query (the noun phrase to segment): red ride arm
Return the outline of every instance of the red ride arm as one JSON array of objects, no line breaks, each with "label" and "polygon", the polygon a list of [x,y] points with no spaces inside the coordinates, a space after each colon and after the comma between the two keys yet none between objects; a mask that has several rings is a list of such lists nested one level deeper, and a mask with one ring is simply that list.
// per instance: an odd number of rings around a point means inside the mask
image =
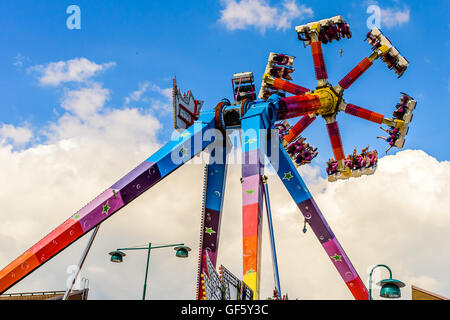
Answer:
[{"label": "red ride arm", "polygon": [[383,122],[384,116],[384,115],[362,108],[352,104],[347,104],[344,111],[346,113],[360,118],[380,124]]},{"label": "red ride arm", "polygon": [[340,132],[337,121],[333,121],[335,122],[327,123],[327,129],[329,136],[334,156],[336,161],[344,160],[345,156],[341,139]]},{"label": "red ride arm", "polygon": [[304,115],[289,131],[284,138],[288,143],[292,142],[295,138],[305,130],[316,118],[315,116],[311,117],[310,115]]},{"label": "red ride arm", "polygon": [[321,43],[320,41],[312,41],[311,43],[311,47],[313,59],[314,66],[316,75],[316,79],[319,80],[328,79],[327,71],[326,68],[323,55]]},{"label": "red ride arm", "polygon": [[281,120],[296,117],[310,113],[316,112],[321,106],[319,96],[307,94],[303,95],[282,98],[280,102],[280,106],[277,113],[277,120]]},{"label": "red ride arm", "polygon": [[341,80],[339,81],[339,85],[344,89],[348,89],[365,71],[369,69],[369,68],[373,63],[370,59],[366,57]]},{"label": "red ride arm", "polygon": [[274,78],[272,86],[278,89],[283,90],[289,93],[296,95],[301,95],[305,93],[310,91],[309,89],[302,87],[284,80],[278,78]]}]

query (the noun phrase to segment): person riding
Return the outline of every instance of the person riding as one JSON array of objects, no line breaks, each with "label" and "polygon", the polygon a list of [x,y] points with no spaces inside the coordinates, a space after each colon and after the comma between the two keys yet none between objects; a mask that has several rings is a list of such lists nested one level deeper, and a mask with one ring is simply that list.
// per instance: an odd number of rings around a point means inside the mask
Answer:
[{"label": "person riding", "polygon": [[369,162],[370,166],[373,167],[376,163],[378,159],[377,151],[375,150],[374,150],[368,154]]},{"label": "person riding", "polygon": [[403,118],[406,112],[406,106],[403,104],[397,104],[396,107],[397,108],[393,113],[393,115],[396,119],[403,120]]},{"label": "person riding", "polygon": [[379,136],[376,138],[380,138],[385,140],[389,143],[390,147],[386,150],[386,155],[390,149],[394,146],[399,134],[399,130],[396,128],[390,127],[392,128],[391,130],[387,130],[382,127],[379,127],[390,135],[389,136],[388,138]]},{"label": "person riding", "polygon": [[362,159],[362,167],[369,167],[370,165],[370,161],[369,154],[370,152],[368,151],[369,147],[369,145],[367,145],[367,147],[361,150],[361,152],[360,156]]},{"label": "person riding", "polygon": [[333,159],[335,158],[331,158],[327,163],[328,167],[327,168],[327,173],[330,175],[335,174],[337,171],[337,162]]},{"label": "person riding", "polygon": [[361,150],[361,155],[364,156],[365,156],[369,148],[369,145],[367,145],[367,147]]}]

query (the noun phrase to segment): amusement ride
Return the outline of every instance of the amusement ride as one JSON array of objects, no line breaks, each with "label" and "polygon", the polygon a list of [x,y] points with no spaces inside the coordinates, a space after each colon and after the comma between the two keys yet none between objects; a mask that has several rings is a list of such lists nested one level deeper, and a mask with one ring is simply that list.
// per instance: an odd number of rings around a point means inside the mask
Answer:
[{"label": "amusement ride", "polygon": [[[379,58],[400,77],[406,70],[409,63],[378,28],[373,28],[365,37],[373,51],[334,86],[329,83],[321,45],[346,38],[350,39],[352,35],[348,24],[341,15],[295,27],[299,41],[311,48],[317,85],[313,90],[291,83],[295,57],[278,53],[270,53],[259,93],[257,96],[252,72],[236,73],[232,80],[234,100],[222,99],[213,110],[202,110],[203,102],[195,99],[190,91],[186,94],[182,94],[174,78],[173,89],[174,137],[160,149],[74,214],[41,240],[0,271],[0,293],[4,292],[57,255],[71,244],[98,226],[202,151],[209,152],[209,161],[205,166],[196,299],[206,299],[205,282],[209,269],[216,267],[227,170],[227,158],[230,142],[228,135],[237,131],[241,138],[242,160],[241,183],[242,187],[243,265],[243,283],[253,299],[260,299],[261,251],[263,212],[265,207],[269,224],[275,289],[274,297],[282,298],[270,207],[268,181],[264,173],[266,157],[305,218],[305,223],[310,227],[355,299],[366,300],[370,298],[367,289],[326,220],[297,170],[299,166],[310,163],[318,153],[317,149],[307,143],[301,133],[320,116],[324,119],[332,148],[333,156],[328,162],[326,170],[330,182],[375,173],[378,157],[377,152],[366,147],[359,155],[355,149],[352,155],[345,156],[336,115],[341,111],[386,127],[387,137],[377,137],[387,141],[390,147],[403,148],[416,103],[413,98],[403,93],[400,102],[396,105],[392,118],[346,102],[343,93]],[[300,118],[292,127],[286,120]],[[278,152],[276,161],[269,153]],[[210,134],[211,130],[220,134]]]}]

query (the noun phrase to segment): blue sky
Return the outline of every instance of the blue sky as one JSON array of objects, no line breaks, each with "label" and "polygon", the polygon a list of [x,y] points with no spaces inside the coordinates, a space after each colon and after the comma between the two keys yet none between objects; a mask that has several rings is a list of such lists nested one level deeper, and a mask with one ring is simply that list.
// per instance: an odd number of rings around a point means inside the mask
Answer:
[{"label": "blue sky", "polygon": [[[160,2],[80,1],[76,3],[81,9],[81,30],[66,29],[67,8],[72,2],[64,1],[14,2],[3,1],[0,5],[0,41],[4,44],[0,56],[3,65],[0,77],[2,97],[1,122],[16,125],[25,123],[37,128],[56,118],[62,88],[42,87],[28,70],[31,66],[83,57],[99,64],[115,62],[116,66],[102,73],[98,79],[113,92],[107,106],[114,108],[121,107],[125,97],[138,88],[138,84],[149,81],[163,88],[170,88],[172,75],[177,75],[179,84],[183,90],[192,89],[196,97],[206,101],[205,108],[212,108],[222,97],[231,97],[230,80],[233,73],[250,70],[254,72],[258,87],[269,51],[281,52],[296,56],[294,80],[301,85],[313,87],[315,83],[310,51],[295,38],[294,26],[311,20],[329,17],[338,13],[348,20],[353,34],[353,38],[323,46],[330,80],[335,84],[357,63],[370,53],[370,47],[363,41],[366,31],[367,7],[371,2],[329,2],[305,1],[300,4],[312,10],[314,14],[292,19],[289,27],[278,29],[274,27],[263,30],[258,26],[249,25],[233,31],[219,20],[228,2],[201,2],[168,1]],[[349,102],[390,116],[401,91],[407,92],[419,102],[405,147],[420,148],[440,160],[449,159],[450,149],[447,140],[450,128],[447,124],[449,114],[448,25],[445,18],[448,11],[445,1],[435,1],[431,7],[424,1],[405,2],[397,1],[382,1],[378,3],[383,8],[409,12],[408,20],[393,26],[382,26],[384,32],[410,62],[410,67],[400,80],[379,61],[346,93],[345,99]],[[374,138],[382,132],[376,125],[342,114],[339,118],[344,146],[349,154],[354,145],[360,148],[368,144],[382,151],[387,145]],[[319,160],[327,158],[331,153],[323,121],[319,120],[305,134],[311,142],[319,147]],[[170,115],[162,114],[159,118],[165,127],[170,127]],[[264,3],[275,8],[282,4],[272,1]],[[343,57],[338,56],[341,48],[345,51]],[[148,108],[148,104],[142,103],[138,107]],[[16,65],[19,57],[23,65]],[[167,131],[163,129],[162,142]]]},{"label": "blue sky", "polygon": [[[381,30],[410,62],[408,70],[400,79],[379,60],[345,93],[345,101],[390,116],[403,91],[416,98],[417,106],[405,145],[408,150],[380,161],[376,175],[329,185],[323,179],[325,162],[332,154],[324,121],[320,118],[304,133],[308,140],[320,150],[312,166],[302,167],[302,174],[364,281],[368,265],[380,262],[392,264],[399,278],[449,296],[450,288],[446,279],[450,261],[444,247],[429,246],[427,242],[446,242],[450,221],[443,208],[449,208],[450,155],[449,96],[450,90],[448,5],[446,1],[357,1],[243,0],[203,1],[4,1],[0,2],[0,62],[0,104],[0,197],[2,201],[0,241],[7,244],[0,254],[0,268],[6,265],[87,202],[147,157],[170,138],[172,123],[170,92],[174,74],[182,91],[192,90],[196,98],[205,101],[204,109],[212,109],[223,98],[232,98],[231,79],[234,72],[254,71],[258,91],[269,52],[278,52],[296,56],[294,82],[312,89],[316,84],[310,48],[305,48],[297,39],[294,26],[341,14],[349,24],[354,37],[322,46],[330,82],[335,84],[372,50],[364,40],[367,31],[367,6],[377,4],[382,10]],[[196,249],[201,193],[201,168],[187,166],[170,177],[102,227],[85,272],[93,281],[93,296],[97,298],[140,298],[142,260],[117,269],[107,262],[104,253],[117,247],[145,242],[150,233],[157,242],[184,241]],[[296,206],[275,181],[271,186],[274,217],[280,239],[280,267],[289,295],[307,298],[352,298],[310,232],[299,237],[303,222]],[[80,241],[13,289],[28,291],[59,288],[65,280],[65,267],[78,259],[84,244]],[[388,145],[375,137],[384,134],[375,124],[341,113],[338,117],[345,150],[348,155],[355,145],[359,150],[369,144],[383,156]],[[151,282],[172,282],[170,289],[155,291],[151,298],[192,298],[193,283],[186,285],[164,276],[169,267],[179,278],[195,277],[196,259],[185,260],[186,270],[175,266],[162,254],[152,262]],[[231,192],[224,211],[235,220],[224,220],[222,258],[235,274],[240,275],[241,262],[235,249],[240,247],[240,192]],[[81,30],[68,30],[66,8],[74,3],[81,8]],[[312,259],[314,263],[302,265],[303,273],[291,269],[291,250],[301,250],[303,259]],[[111,273],[121,278],[125,271],[134,277],[132,283],[122,288],[108,280]],[[58,65],[83,69],[75,75],[51,73]],[[239,190],[239,168],[230,173],[228,190]],[[311,282],[318,266],[327,287]],[[265,293],[272,292],[270,268],[266,267]],[[386,185],[404,191],[405,197],[392,197]],[[153,211],[164,215],[142,215],[149,210],[149,200]],[[193,186],[184,187],[187,179]],[[171,201],[175,192],[178,201]]]}]

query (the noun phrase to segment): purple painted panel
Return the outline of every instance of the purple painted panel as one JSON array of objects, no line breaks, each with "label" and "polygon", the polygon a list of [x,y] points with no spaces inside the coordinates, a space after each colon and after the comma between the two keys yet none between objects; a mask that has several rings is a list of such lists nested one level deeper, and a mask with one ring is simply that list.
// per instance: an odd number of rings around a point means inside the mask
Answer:
[{"label": "purple painted panel", "polygon": [[213,251],[205,250],[204,249],[202,257],[203,256],[207,253],[208,253],[209,258],[211,262],[214,266],[216,266],[217,260],[217,252]]},{"label": "purple painted panel", "polygon": [[326,221],[322,215],[313,198],[310,198],[306,200],[297,204],[299,208],[319,240],[322,243],[327,242],[335,237]]},{"label": "purple painted panel", "polygon": [[252,149],[254,150],[247,151],[242,153],[242,162],[243,160],[242,169],[242,177],[246,177],[256,175],[261,175],[262,171],[261,172],[262,168],[260,159],[260,150],[258,149]]},{"label": "purple painted panel", "polygon": [[205,211],[205,215],[203,235],[203,249],[212,252],[216,252],[218,243],[218,238],[220,218],[220,212],[218,211],[206,208]]},{"label": "purple painted panel", "polygon": [[261,179],[260,175],[255,175],[251,176],[243,177],[242,182],[242,186],[243,206],[250,204],[258,203],[259,199],[258,197],[260,193],[259,190]]},{"label": "purple painted panel", "polygon": [[341,276],[345,282],[351,281],[357,278],[358,274],[352,265],[349,259],[346,255],[343,249],[340,245],[336,238],[335,238],[322,244],[325,250],[338,271]]},{"label": "purple painted panel", "polygon": [[156,163],[154,163],[145,161],[113,185],[111,188],[116,190],[120,190],[121,195],[124,203],[129,203],[152,186],[161,179],[160,173]]},{"label": "purple painted panel", "polygon": [[79,221],[81,227],[84,233],[88,231],[107,218],[112,214],[124,206],[124,203],[119,192],[117,192],[114,194],[112,189],[108,189],[83,208],[72,217],[74,220]]},{"label": "purple painted panel", "polygon": [[114,196],[113,189],[112,190],[111,188],[106,190],[99,195],[82,208],[71,217],[72,219],[77,220],[87,215],[93,210],[103,204],[110,198]]}]

